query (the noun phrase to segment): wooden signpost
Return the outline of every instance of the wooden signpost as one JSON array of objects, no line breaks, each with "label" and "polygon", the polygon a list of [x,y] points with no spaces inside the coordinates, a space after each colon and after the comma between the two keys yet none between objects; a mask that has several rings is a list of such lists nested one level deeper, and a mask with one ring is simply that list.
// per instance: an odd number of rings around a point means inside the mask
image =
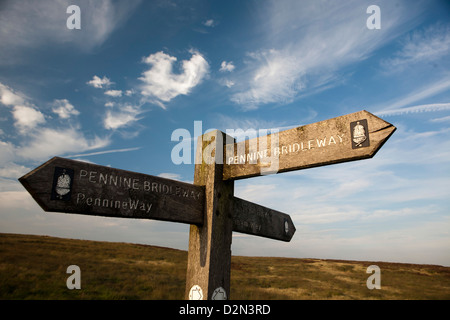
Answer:
[{"label": "wooden signpost", "polygon": [[366,111],[359,112],[238,143],[232,138],[217,130],[199,137],[196,158],[194,185],[164,178],[56,157],[48,161],[19,179],[38,204],[46,211],[127,218],[150,219],[191,224],[190,231],[185,299],[230,299],[231,244],[233,231],[289,242],[292,238],[296,229],[289,215],[234,197],[234,180],[272,173],[277,173],[373,157],[395,130],[394,126]]}]

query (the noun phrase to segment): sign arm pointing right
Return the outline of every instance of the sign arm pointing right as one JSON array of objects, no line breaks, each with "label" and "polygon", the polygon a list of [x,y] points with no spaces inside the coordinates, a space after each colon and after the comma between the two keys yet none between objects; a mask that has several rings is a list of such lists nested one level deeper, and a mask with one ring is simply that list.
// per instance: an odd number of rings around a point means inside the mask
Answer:
[{"label": "sign arm pointing right", "polygon": [[[263,136],[224,146],[224,160],[223,180],[229,180],[243,179],[271,173],[279,173],[363,159],[372,158],[397,128],[393,125],[366,111],[362,110],[354,113]],[[271,171],[267,170],[269,166]]]},{"label": "sign arm pointing right", "polygon": [[289,215],[239,198],[234,197],[233,204],[233,215],[232,219],[233,225],[233,231],[288,242],[292,239],[296,229]]}]

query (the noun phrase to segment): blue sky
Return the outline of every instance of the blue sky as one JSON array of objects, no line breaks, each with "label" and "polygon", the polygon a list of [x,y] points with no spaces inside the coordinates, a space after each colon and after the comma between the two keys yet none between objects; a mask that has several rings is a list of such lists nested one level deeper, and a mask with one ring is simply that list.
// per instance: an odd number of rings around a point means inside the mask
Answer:
[{"label": "blue sky", "polygon": [[[164,222],[106,218],[43,212],[16,179],[54,156],[60,156],[188,182],[193,182],[193,164],[173,164],[171,152],[178,142],[170,139],[176,129],[187,129],[194,139],[194,121],[200,121],[203,133],[207,130],[288,128],[320,121],[365,109],[399,128],[373,159],[236,181],[234,195],[291,215],[297,231],[290,243],[234,233],[232,249],[234,255],[278,256],[403,262],[450,265],[450,4],[446,1],[300,1],[288,0],[266,1],[88,1],[21,1],[1,2],[0,14],[0,232],[39,234],[73,238],[141,243],[187,249],[189,225]],[[81,29],[68,29],[66,8],[73,3],[81,8]],[[374,4],[380,8],[380,29],[369,29],[366,24],[371,15],[365,11]]]}]

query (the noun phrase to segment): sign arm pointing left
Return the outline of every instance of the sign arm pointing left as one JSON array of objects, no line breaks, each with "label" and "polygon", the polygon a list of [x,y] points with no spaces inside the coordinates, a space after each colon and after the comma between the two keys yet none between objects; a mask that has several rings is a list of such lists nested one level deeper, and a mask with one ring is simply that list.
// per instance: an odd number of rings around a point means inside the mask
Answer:
[{"label": "sign arm pointing left", "polygon": [[56,157],[55,157],[18,179],[44,211],[82,214],[115,217],[151,219],[201,225],[203,223],[204,187],[159,177],[132,172],[89,163]]}]

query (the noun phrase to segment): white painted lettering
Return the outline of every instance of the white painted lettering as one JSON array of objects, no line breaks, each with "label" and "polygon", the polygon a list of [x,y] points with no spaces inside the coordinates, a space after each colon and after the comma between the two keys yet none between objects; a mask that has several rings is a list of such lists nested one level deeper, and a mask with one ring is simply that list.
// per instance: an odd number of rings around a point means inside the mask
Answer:
[{"label": "white painted lettering", "polygon": [[302,141],[301,143],[301,149],[302,151],[306,151],[308,150],[304,148],[304,145]]},{"label": "white painted lettering", "polygon": [[80,172],[80,176],[79,174],[80,179],[87,176],[88,172],[85,170],[81,169]]},{"label": "white painted lettering", "polygon": [[77,196],[77,204],[84,200],[85,199],[85,195],[82,193],[78,193]]},{"label": "white painted lettering", "polygon": [[[107,174],[105,175],[102,173],[100,173],[99,178],[99,183],[102,183],[107,184],[107,180],[108,176]],[[103,179],[103,183],[102,181]]]},{"label": "white painted lettering", "polygon": [[275,150],[273,152],[275,157],[278,157],[280,154],[280,148],[278,147],[276,147],[272,150]]},{"label": "white painted lettering", "polygon": [[139,190],[139,179],[135,178],[133,179],[133,183],[132,185],[134,190]]},{"label": "white painted lettering", "polygon": [[90,171],[89,174],[89,182],[94,183],[96,183],[96,178],[97,172],[95,171]]},{"label": "white painted lettering", "polygon": [[129,201],[129,205],[130,209],[134,209],[133,210],[137,209],[139,202],[139,200],[132,200],[130,197]]},{"label": "white painted lettering", "polygon": [[325,147],[326,141],[326,137],[323,139],[316,139],[316,140],[318,147]]},{"label": "white painted lettering", "polygon": [[123,186],[129,189],[131,188],[131,178],[123,178]]},{"label": "white painted lettering", "polygon": [[329,145],[332,143],[336,144],[336,142],[333,136],[331,136],[329,140],[328,146]]}]

